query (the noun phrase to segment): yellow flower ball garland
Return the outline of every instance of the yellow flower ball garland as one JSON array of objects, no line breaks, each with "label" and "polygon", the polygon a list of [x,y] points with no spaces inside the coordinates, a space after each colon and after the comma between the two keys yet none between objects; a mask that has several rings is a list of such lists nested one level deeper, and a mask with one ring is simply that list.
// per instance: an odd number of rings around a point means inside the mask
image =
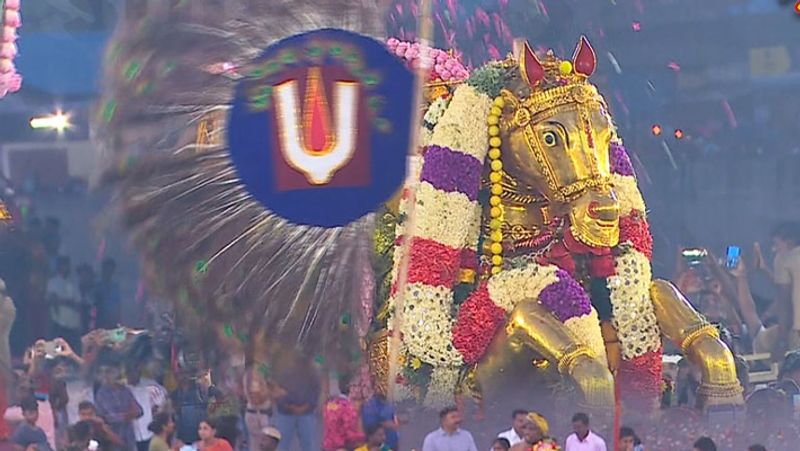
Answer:
[{"label": "yellow flower ball garland", "polygon": [[488,139],[489,149],[488,154],[491,170],[489,174],[490,186],[490,199],[489,197],[491,219],[490,224],[490,233],[485,245],[485,253],[491,264],[491,274],[495,275],[501,272],[504,260],[503,255],[503,234],[501,229],[503,220],[503,208],[501,196],[503,192],[502,180],[503,176],[503,165],[501,160],[502,152],[502,140],[500,132],[500,123],[505,102],[501,96],[496,96],[494,100],[487,119],[489,140]]}]

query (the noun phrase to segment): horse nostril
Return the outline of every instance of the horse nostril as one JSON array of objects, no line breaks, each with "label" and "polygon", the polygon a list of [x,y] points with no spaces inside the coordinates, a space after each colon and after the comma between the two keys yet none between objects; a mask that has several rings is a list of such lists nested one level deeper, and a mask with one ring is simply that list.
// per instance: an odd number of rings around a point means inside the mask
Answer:
[{"label": "horse nostril", "polygon": [[600,215],[599,208],[600,210],[600,204],[596,201],[592,201],[588,206],[587,210],[588,214],[589,217],[593,219],[598,219]]}]

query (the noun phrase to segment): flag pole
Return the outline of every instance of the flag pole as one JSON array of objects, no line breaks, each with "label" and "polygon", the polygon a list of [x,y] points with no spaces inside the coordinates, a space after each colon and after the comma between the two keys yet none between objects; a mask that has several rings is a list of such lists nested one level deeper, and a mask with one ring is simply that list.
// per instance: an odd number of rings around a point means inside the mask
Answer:
[{"label": "flag pole", "polygon": [[[389,357],[387,379],[387,395],[390,400],[396,400],[396,379],[399,369],[399,358],[401,343],[401,334],[405,295],[406,291],[411,237],[414,233],[416,217],[416,181],[412,181],[404,194],[406,198],[406,224],[402,244],[401,260],[398,267],[398,275],[394,309],[388,346],[388,353]],[[429,71],[433,63],[429,55],[429,51],[432,45],[433,35],[432,6],[434,0],[420,0],[421,4],[418,25],[418,37],[420,45],[420,55],[415,72],[416,76],[415,80],[413,120],[411,127],[410,145],[408,154],[407,167],[411,170],[412,158],[419,154],[419,129],[424,112],[424,90]]]}]

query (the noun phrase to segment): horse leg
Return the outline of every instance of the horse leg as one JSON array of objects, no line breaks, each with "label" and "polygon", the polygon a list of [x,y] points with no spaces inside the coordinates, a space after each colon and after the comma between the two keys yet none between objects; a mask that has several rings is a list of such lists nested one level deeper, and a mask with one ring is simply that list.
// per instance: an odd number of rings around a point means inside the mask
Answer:
[{"label": "horse leg", "polygon": [[702,381],[697,396],[699,407],[704,408],[717,405],[743,405],[742,388],[737,378],[733,355],[724,343],[719,340],[718,330],[701,316],[671,283],[664,281],[653,281],[650,292],[658,322],[663,334],[684,352],[692,363],[701,369]]}]

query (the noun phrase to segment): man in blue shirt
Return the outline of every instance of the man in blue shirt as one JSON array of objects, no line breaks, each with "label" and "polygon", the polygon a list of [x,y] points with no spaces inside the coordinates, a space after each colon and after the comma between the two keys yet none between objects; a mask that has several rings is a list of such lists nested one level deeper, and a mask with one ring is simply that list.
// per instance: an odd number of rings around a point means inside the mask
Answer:
[{"label": "man in blue shirt", "polygon": [[295,433],[299,438],[302,451],[317,451],[321,448],[319,443],[316,411],[320,401],[321,391],[321,382],[317,370],[308,358],[296,357],[294,362],[288,363],[287,367],[280,371],[276,383],[285,394],[277,399],[277,411],[274,417],[274,425],[280,431],[282,438],[279,445],[279,451],[287,451],[291,449]]},{"label": "man in blue shirt", "polygon": [[371,430],[381,426],[384,428],[386,439],[385,443],[391,450],[399,450],[399,435],[397,429],[396,410],[393,404],[388,401],[384,395],[376,393],[366,402],[362,405],[362,418],[364,430]]},{"label": "man in blue shirt", "polygon": [[18,427],[12,438],[13,443],[25,449],[34,444],[37,451],[51,451],[46,435],[42,428],[38,427],[36,424],[38,420],[39,412],[38,401],[33,397],[25,399],[21,403],[21,410],[25,421]]}]

